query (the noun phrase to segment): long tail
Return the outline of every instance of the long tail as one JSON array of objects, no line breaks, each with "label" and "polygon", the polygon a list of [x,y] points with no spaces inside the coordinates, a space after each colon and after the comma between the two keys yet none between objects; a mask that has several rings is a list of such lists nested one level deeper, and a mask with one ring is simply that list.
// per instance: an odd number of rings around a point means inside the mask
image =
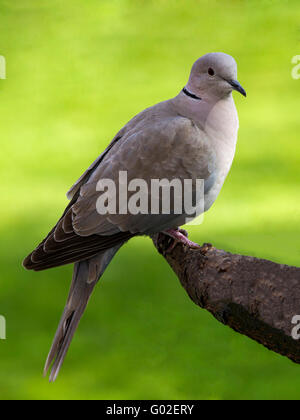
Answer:
[{"label": "long tail", "polygon": [[121,246],[122,244],[118,245],[99,254],[90,259],[75,263],[72,282],[66,305],[57,330],[48,356],[45,364],[44,373],[44,377],[46,375],[53,361],[53,363],[49,379],[50,382],[55,381],[57,377],[76,329],[85,309],[94,288],[109,263]]}]

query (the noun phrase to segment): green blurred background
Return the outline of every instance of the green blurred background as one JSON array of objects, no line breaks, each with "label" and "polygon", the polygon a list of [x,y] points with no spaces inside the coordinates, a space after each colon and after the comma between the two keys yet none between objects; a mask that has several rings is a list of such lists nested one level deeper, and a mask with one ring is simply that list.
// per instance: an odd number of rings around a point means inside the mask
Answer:
[{"label": "green blurred background", "polygon": [[166,263],[146,238],[131,240],[115,258],[95,292],[75,337],[57,382],[50,385],[42,375],[42,368],[65,303],[72,272],[71,266],[39,273],[25,272],[20,262],[54,225],[67,203],[65,192],[104,148],[119,129],[139,111],[155,103],[176,95],[186,82],[192,64],[199,56],[212,51],[222,51],[233,55],[238,63],[240,81],[249,94],[247,100],[235,93],[240,120],[239,142],[235,162],[217,203],[206,216],[203,225],[189,227],[191,239],[200,242],[209,242],[226,250],[271,259],[280,263],[299,265],[300,203],[299,190],[300,180],[299,103],[300,81],[291,77],[291,58],[300,53],[300,4],[298,0],[279,1],[114,0],[16,1],[0,0],[0,52],[7,60],[7,80],[0,80],[1,172],[1,276],[0,313],[7,318],[7,341],[0,341],[0,399],[292,399],[300,397],[300,367],[221,325],[210,315],[193,304]]}]

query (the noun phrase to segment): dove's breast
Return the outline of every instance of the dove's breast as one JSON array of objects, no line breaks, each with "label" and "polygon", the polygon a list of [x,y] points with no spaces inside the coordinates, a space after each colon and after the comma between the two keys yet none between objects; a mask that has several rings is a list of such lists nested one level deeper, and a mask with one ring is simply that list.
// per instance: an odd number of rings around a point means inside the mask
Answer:
[{"label": "dove's breast", "polygon": [[236,149],[237,137],[239,123],[236,109],[232,95],[228,99],[218,101],[211,110],[206,119],[204,127],[204,130],[208,136],[216,156],[214,172],[215,181],[212,187],[205,196],[205,210],[208,210],[212,205],[219,194],[232,165]]}]

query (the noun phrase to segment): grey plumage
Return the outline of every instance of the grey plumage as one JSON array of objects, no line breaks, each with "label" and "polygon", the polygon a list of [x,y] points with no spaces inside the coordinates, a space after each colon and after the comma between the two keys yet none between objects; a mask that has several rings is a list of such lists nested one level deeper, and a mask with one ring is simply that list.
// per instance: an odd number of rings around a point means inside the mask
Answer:
[{"label": "grey plumage", "polygon": [[238,118],[231,92],[236,90],[245,95],[245,92],[236,80],[236,64],[233,58],[223,53],[213,53],[202,57],[193,66],[189,80],[186,86],[186,93],[181,91],[176,97],[146,109],[132,119],[119,131],[106,149],[70,189],[67,195],[71,201],[58,223],[39,246],[24,260],[24,267],[37,271],[69,263],[75,263],[73,278],[69,297],[45,366],[45,373],[54,361],[49,380],[55,380],[60,368],[78,323],[94,288],[110,260],[124,243],[135,235],[151,234],[176,228],[185,223],[186,214],[116,214],[100,215],[96,208],[96,201],[99,195],[96,186],[99,180],[106,178],[114,180],[117,186],[119,171],[127,171],[128,181],[137,178],[143,179],[149,184],[152,179],[204,179],[205,211],[209,209],[218,196],[232,163],[235,151],[238,127]]},{"label": "grey plumage", "polygon": [[75,263],[72,282],[67,302],[56,333],[44,367],[44,375],[46,375],[53,361],[54,361],[49,378],[50,382],[55,381],[68,349],[78,324],[88,302],[94,288],[109,263],[122,244],[120,244],[89,259]]}]

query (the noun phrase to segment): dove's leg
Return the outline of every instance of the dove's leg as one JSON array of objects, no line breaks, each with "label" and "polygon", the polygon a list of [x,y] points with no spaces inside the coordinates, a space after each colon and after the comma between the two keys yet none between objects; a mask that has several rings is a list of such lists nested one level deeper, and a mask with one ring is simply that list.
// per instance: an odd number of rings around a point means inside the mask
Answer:
[{"label": "dove's leg", "polygon": [[49,378],[50,382],[55,381],[65,357],[76,329],[86,307],[92,292],[99,279],[109,263],[122,244],[120,244],[97,255],[90,259],[75,263],[72,282],[67,302],[49,353],[44,370],[45,376],[53,361],[53,364]]},{"label": "dove's leg", "polygon": [[188,239],[188,235],[186,231],[182,229],[170,229],[163,232],[163,233],[168,235],[174,239],[174,240],[170,247],[167,252],[169,252],[175,247],[177,243],[182,243],[193,249],[198,249],[202,247],[198,244],[193,242]]}]

